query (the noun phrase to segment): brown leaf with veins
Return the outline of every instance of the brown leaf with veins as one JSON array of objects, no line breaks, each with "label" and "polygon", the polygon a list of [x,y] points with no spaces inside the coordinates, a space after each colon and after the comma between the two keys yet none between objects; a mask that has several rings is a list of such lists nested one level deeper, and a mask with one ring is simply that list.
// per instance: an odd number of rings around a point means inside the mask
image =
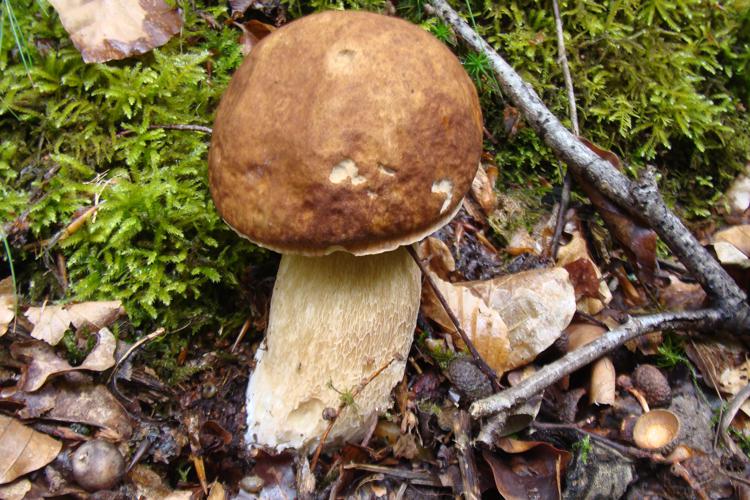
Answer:
[{"label": "brown leaf with veins", "polygon": [[104,386],[87,383],[70,384],[64,381],[55,381],[46,385],[39,391],[32,393],[16,393],[8,398],[11,402],[22,403],[25,407],[18,411],[18,416],[25,419],[42,417],[46,419],[74,423],[80,423],[101,428],[97,436],[116,441],[130,438],[132,431],[130,419],[120,404]]},{"label": "brown leaf with veins", "polygon": [[526,500],[530,498],[559,499],[561,495],[561,478],[571,458],[570,453],[543,442],[526,442],[508,438],[501,438],[497,445],[505,452],[511,454],[510,458],[503,458],[486,450],[481,451],[483,457],[490,467],[498,490],[503,497],[508,500]]},{"label": "brown leaf with veins", "polygon": [[75,304],[61,305],[45,305],[41,307],[29,307],[25,315],[34,326],[30,336],[42,340],[52,345],[56,345],[60,341],[71,324],[77,328],[85,326],[97,331],[106,326],[124,313],[120,301],[95,301]]},{"label": "brown leaf with veins", "polygon": [[86,63],[103,62],[145,53],[156,47],[163,45],[183,28],[181,14],[162,0],[50,0],[50,3],[59,14],[61,22]]},{"label": "brown leaf with veins", "polygon": [[259,41],[277,29],[275,26],[254,19],[242,24],[236,23],[242,30],[239,41],[241,48],[242,55],[248,55]]},{"label": "brown leaf with veins", "polygon": [[568,272],[571,281],[575,290],[576,300],[586,297],[600,299],[600,281],[596,267],[591,260],[587,258],[580,258],[568,263],[563,266]]},{"label": "brown leaf with veins", "polygon": [[62,447],[62,443],[48,436],[22,424],[19,420],[0,414],[0,484],[6,484],[25,474],[36,470],[50,463],[58,454]]},{"label": "brown leaf with veins", "polygon": [[72,371],[82,370],[103,371],[115,365],[114,355],[116,347],[116,342],[112,333],[106,328],[102,328],[97,334],[97,343],[94,348],[79,366],[74,367],[55,353],[54,349],[45,342],[35,341],[17,342],[11,345],[10,349],[14,358],[25,360],[29,363],[26,370],[20,386],[23,391],[32,392],[41,388],[49,377]]}]

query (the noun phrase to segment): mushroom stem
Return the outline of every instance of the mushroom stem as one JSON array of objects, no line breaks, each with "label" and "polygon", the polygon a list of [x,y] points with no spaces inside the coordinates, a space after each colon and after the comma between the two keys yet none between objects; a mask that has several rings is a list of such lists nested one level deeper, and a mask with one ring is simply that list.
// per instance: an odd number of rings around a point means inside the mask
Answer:
[{"label": "mushroom stem", "polygon": [[335,441],[355,438],[370,415],[385,411],[391,404],[390,391],[402,378],[415,327],[420,298],[420,272],[404,248],[387,253],[361,257],[339,252],[323,257],[283,255],[272,297],[266,340],[256,353],[256,368],[250,379],[247,392],[248,429],[246,437],[248,443],[280,450],[287,448],[312,450],[329,424],[322,416],[326,408],[338,408],[342,400],[378,368],[391,359],[397,359],[368,384],[349,402],[338,418],[329,436]]}]

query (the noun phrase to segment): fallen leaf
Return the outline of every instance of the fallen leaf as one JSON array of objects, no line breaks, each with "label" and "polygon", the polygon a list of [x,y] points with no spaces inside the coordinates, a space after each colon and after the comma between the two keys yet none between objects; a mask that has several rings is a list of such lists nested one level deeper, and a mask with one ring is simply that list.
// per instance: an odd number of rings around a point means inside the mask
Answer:
[{"label": "fallen leaf", "polygon": [[529,233],[524,227],[519,227],[513,232],[505,249],[511,256],[517,256],[526,253],[534,255],[540,255],[542,250],[541,246]]},{"label": "fallen leaf", "polygon": [[[473,293],[469,287],[448,283],[434,275],[433,280],[462,327],[487,364],[500,374],[506,370],[508,357],[510,353],[510,344],[508,338],[508,329],[499,314]],[[436,322],[447,331],[454,332],[454,325],[431,290],[426,285],[423,289],[422,308],[425,316]],[[455,341],[460,342],[457,333]]]},{"label": "fallen leaf", "polygon": [[61,23],[69,34],[73,43],[80,52],[85,62],[90,63],[121,59],[134,55],[142,54],[164,44],[182,28],[182,20],[179,12],[162,0],[50,0],[50,3],[59,14]]},{"label": "fallen leaf", "polygon": [[597,299],[600,298],[600,280],[597,272],[597,268],[589,258],[579,258],[562,266],[567,270],[575,291],[576,300],[586,297]]},{"label": "fallen leaf", "polygon": [[699,309],[703,307],[707,299],[707,295],[699,283],[688,283],[681,281],[676,275],[668,275],[669,283],[659,290],[659,300],[666,310],[682,311]]},{"label": "fallen leaf", "polygon": [[491,468],[496,487],[502,496],[508,500],[527,500],[533,498],[560,499],[561,477],[567,467],[571,456],[569,452],[555,448],[548,443],[538,442],[525,443],[508,438],[500,438],[498,447],[511,454],[509,459],[502,458],[486,450],[482,450],[482,456]]},{"label": "fallen leaf", "polygon": [[16,296],[13,289],[12,277],[7,277],[0,281],[0,337],[6,333],[9,325],[15,316],[16,304]]},{"label": "fallen leaf", "polygon": [[22,424],[19,420],[0,414],[0,484],[6,484],[25,474],[36,470],[50,463],[58,454],[62,447],[62,443],[48,436]]},{"label": "fallen leaf", "polygon": [[55,381],[46,385],[39,391],[32,393],[15,393],[9,399],[14,402],[23,404],[24,408],[18,411],[18,415],[23,418],[36,418],[41,417],[51,420],[85,424],[100,428],[98,435],[109,440],[118,441],[129,438],[132,432],[132,426],[129,417],[120,404],[104,386],[85,383],[70,384],[64,381]]},{"label": "fallen leaf", "polygon": [[720,263],[726,265],[731,265],[738,266],[745,269],[750,268],[750,258],[736,247],[730,243],[723,241],[718,241],[713,244],[714,250]]},{"label": "fallen leaf", "polygon": [[741,174],[735,179],[725,195],[725,197],[730,207],[731,213],[744,213],[750,206],[750,163],[748,163],[745,169],[745,173]]},{"label": "fallen leaf", "polygon": [[561,247],[558,252],[557,265],[563,267],[571,263],[580,259],[585,259],[589,261],[593,267],[599,284],[599,298],[592,298],[584,296],[577,300],[577,309],[581,312],[591,315],[599,313],[612,299],[612,295],[608,287],[601,279],[601,272],[592,260],[585,240],[580,231],[576,230],[573,234],[569,243]]},{"label": "fallen leaf", "polygon": [[714,236],[714,242],[725,242],[731,244],[746,256],[750,256],[750,225],[740,225],[727,228],[717,232]]},{"label": "fallen leaf", "polygon": [[208,495],[207,500],[226,500],[228,497],[224,487],[218,480],[211,484],[210,491]]},{"label": "fallen leaf", "polygon": [[518,109],[514,107],[510,106],[505,106],[503,113],[503,121],[505,132],[509,139],[513,138],[517,133],[519,128],[522,128],[522,122],[520,113]]},{"label": "fallen leaf", "polygon": [[[735,338],[722,338],[717,340],[711,339],[696,339],[685,345],[685,351],[689,358],[697,367],[706,382],[726,395],[733,396],[750,382],[750,353],[742,343]],[[744,413],[750,416],[750,399],[741,406]]]},{"label": "fallen leaf", "polygon": [[[556,340],[572,318],[575,311],[575,300],[573,288],[564,269],[553,268],[526,271],[488,280],[453,284],[437,279],[436,284],[467,334],[485,361],[500,374],[528,363]],[[426,315],[447,330],[452,332],[453,326],[440,304],[426,286],[423,298],[423,309]]]},{"label": "fallen leaf", "polygon": [[32,392],[37,390],[43,386],[48,377],[76,370],[105,371],[115,365],[114,355],[116,346],[114,335],[106,328],[102,328],[97,334],[97,343],[94,348],[79,366],[73,367],[66,361],[60,358],[47,343],[37,341],[17,342],[11,345],[11,352],[14,358],[27,360],[28,364],[21,387],[23,391]]},{"label": "fallen leaf", "polygon": [[31,481],[23,479],[6,485],[0,486],[0,497],[4,500],[23,500],[32,487]]},{"label": "fallen leaf", "polygon": [[266,36],[276,30],[276,27],[254,19],[242,24],[238,24],[242,30],[239,41],[243,55],[248,55],[258,42]]},{"label": "fallen leaf", "polygon": [[497,311],[507,326],[511,352],[508,357],[506,370],[514,369],[530,362],[558,338],[571,321],[576,309],[574,290],[566,271],[560,268],[530,270],[499,277],[490,280],[465,283],[472,291]]},{"label": "fallen leaf", "polygon": [[478,202],[487,217],[497,208],[498,201],[494,189],[494,185],[487,173],[484,166],[481,163],[474,178],[471,185],[471,192],[476,201]]},{"label": "fallen leaf", "polygon": [[448,281],[450,274],[456,270],[456,264],[449,248],[444,242],[434,237],[428,237],[418,244],[417,252],[420,258],[428,269],[436,274],[442,280]]},{"label": "fallen leaf", "polygon": [[64,305],[46,305],[42,307],[31,307],[26,311],[25,316],[35,326],[30,335],[36,339],[43,340],[51,345],[56,345],[60,341],[71,324],[77,328],[85,326],[94,330],[98,330],[108,325],[124,312],[120,301],[95,301]]},{"label": "fallen leaf", "polygon": [[137,464],[128,472],[128,476],[135,490],[134,498],[143,498],[151,500],[190,500],[193,496],[192,490],[172,490],[158,474],[146,466],[141,464]]}]

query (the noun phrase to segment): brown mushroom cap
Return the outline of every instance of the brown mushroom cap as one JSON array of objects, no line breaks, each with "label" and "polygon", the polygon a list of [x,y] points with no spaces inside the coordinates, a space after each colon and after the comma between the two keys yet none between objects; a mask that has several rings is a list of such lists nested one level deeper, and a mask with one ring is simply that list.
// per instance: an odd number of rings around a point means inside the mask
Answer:
[{"label": "brown mushroom cap", "polygon": [[254,48],[233,77],[217,111],[209,157],[209,178],[212,196],[221,215],[237,232],[264,247],[283,252],[320,256],[342,249],[358,255],[377,253],[417,241],[446,223],[454,215],[476,172],[482,149],[482,118],[476,90],[456,57],[441,43],[421,28],[400,19],[362,12],[329,11],[299,19],[267,36]]}]

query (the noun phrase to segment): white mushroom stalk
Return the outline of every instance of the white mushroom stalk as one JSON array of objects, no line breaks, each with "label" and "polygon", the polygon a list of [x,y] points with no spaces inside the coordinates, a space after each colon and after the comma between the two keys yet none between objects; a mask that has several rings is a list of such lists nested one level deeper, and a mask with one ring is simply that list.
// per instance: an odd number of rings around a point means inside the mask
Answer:
[{"label": "white mushroom stalk", "polygon": [[336,420],[328,439],[334,442],[357,437],[367,419],[374,414],[381,414],[391,406],[390,390],[402,379],[419,308],[421,282],[419,270],[405,249],[401,248],[388,253],[358,257],[342,252],[323,257],[283,256],[273,292],[266,340],[256,353],[257,365],[250,379],[247,392],[247,441],[275,449],[290,448],[310,450],[316,446],[329,423],[322,417],[326,408],[338,408],[342,394],[349,393],[381,367],[390,363],[386,369],[367,384]]}]

